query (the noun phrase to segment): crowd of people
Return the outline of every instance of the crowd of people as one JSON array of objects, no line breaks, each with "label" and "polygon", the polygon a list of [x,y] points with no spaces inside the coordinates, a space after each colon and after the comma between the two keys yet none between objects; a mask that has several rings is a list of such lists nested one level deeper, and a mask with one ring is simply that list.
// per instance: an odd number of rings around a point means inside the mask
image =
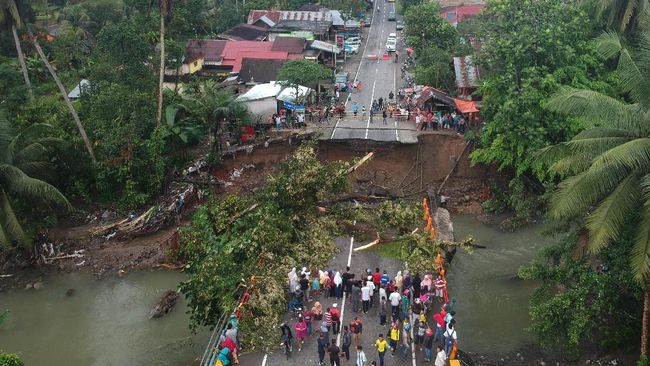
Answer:
[{"label": "crowd of people", "polygon": [[454,111],[450,112],[437,111],[433,112],[426,110],[424,111],[416,111],[415,123],[416,129],[424,131],[425,130],[454,130],[461,134],[465,133],[467,126],[467,121],[463,115],[458,114]]},{"label": "crowd of people", "polygon": [[[315,335],[319,360],[319,365],[323,365],[328,354],[331,366],[340,365],[342,359],[355,361],[355,366],[384,365],[386,353],[406,360],[412,352],[423,352],[425,361],[434,362],[435,366],[446,366],[449,357],[454,358],[457,352],[457,339],[455,313],[455,300],[449,300],[442,257],[437,259],[440,272],[422,275],[418,273],[412,274],[407,270],[397,272],[393,277],[385,271],[367,269],[358,276],[347,267],[345,271],[308,271],[305,267],[299,272],[294,268],[288,275],[289,292],[293,295],[288,307],[296,317],[292,328],[287,322],[281,325],[282,340],[289,358],[294,340],[300,353],[307,338]],[[364,322],[375,321],[387,330],[379,334],[373,344],[379,360],[368,363],[371,353],[363,348]],[[353,313],[351,322],[343,327],[339,302],[345,298],[349,301]],[[324,309],[317,297],[334,298],[333,305]],[[371,312],[377,315],[376,321],[369,317]],[[341,343],[334,338],[340,333]],[[307,303],[314,302],[310,308]]]}]

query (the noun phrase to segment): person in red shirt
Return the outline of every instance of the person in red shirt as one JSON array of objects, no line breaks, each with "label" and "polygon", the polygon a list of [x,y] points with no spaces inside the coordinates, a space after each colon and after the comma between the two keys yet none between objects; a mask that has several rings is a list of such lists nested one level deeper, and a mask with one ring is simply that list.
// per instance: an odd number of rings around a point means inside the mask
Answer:
[{"label": "person in red shirt", "polygon": [[340,312],[338,308],[338,304],[334,303],[332,308],[330,308],[330,311],[333,330],[333,334],[335,335],[339,334],[341,321],[340,316],[341,316]]},{"label": "person in red shirt", "polygon": [[381,280],[381,274],[379,268],[377,267],[375,271],[376,272],[372,274],[373,283],[375,284],[376,290],[377,291],[380,286]]},{"label": "person in red shirt", "polygon": [[226,339],[221,342],[220,347],[221,349],[226,348],[228,348],[233,359],[234,364],[239,364],[237,353],[237,348],[235,343],[231,338],[227,337],[224,338]]}]

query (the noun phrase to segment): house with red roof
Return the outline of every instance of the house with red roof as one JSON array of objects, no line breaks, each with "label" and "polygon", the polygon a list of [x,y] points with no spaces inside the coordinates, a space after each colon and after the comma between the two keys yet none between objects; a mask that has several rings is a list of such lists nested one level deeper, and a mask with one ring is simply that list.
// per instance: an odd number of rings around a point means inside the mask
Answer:
[{"label": "house with red roof", "polygon": [[224,76],[239,73],[244,59],[270,60],[283,60],[300,59],[304,58],[303,52],[306,46],[306,41],[301,38],[292,38],[278,37],[275,42],[261,41],[242,41],[220,40],[193,40],[189,41],[186,48],[185,61],[186,64],[193,64],[198,61],[201,66],[198,70],[205,74],[220,74]]},{"label": "house with red roof", "polygon": [[452,25],[456,26],[462,21],[467,18],[476,16],[484,9],[486,5],[478,3],[480,4],[455,5],[453,6],[448,6],[441,8],[440,15]]}]

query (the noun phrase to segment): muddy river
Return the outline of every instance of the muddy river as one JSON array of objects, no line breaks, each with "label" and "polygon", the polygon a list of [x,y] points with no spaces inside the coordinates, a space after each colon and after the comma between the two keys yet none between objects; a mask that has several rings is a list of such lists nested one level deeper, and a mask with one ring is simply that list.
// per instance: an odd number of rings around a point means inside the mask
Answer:
[{"label": "muddy river", "polygon": [[[188,328],[187,304],[181,297],[177,306],[167,317],[156,320],[149,319],[148,313],[163,291],[175,287],[184,279],[181,273],[163,271],[146,271],[129,274],[121,278],[110,278],[98,281],[87,275],[77,274],[64,275],[47,279],[42,290],[28,290],[18,289],[0,294],[0,310],[10,309],[10,316],[0,327],[0,349],[20,354],[26,365],[47,365],[51,366],[76,365],[187,365],[194,364],[209,336],[206,330],[194,336]],[[459,340],[462,348],[469,351],[491,353],[512,351],[532,343],[534,339],[523,329],[529,324],[528,300],[534,284],[516,279],[517,268],[532,259],[541,248],[549,243],[549,239],[541,235],[544,225],[531,226],[515,233],[504,233],[495,228],[480,224],[471,216],[458,216],[453,219],[458,240],[472,234],[477,244],[486,245],[488,249],[479,249],[470,255],[459,253],[454,260],[449,276],[449,283],[453,296],[457,298],[458,326]],[[73,296],[65,295],[68,289],[75,289]]]},{"label": "muddy river", "polygon": [[[10,309],[10,316],[0,327],[0,350],[18,353],[26,365],[48,365],[53,366],[86,365],[102,366],[115,365],[189,365],[202,351],[202,347],[209,336],[206,331],[193,336],[188,328],[187,305],[182,297],[170,314],[160,319],[149,319],[149,312],[164,291],[176,287],[184,277],[181,273],[166,271],[144,271],[117,278],[110,278],[98,281],[87,275],[73,274],[46,279],[44,288],[39,290],[15,290],[0,294],[0,309]],[[66,295],[67,289],[75,289],[73,296]]]}]

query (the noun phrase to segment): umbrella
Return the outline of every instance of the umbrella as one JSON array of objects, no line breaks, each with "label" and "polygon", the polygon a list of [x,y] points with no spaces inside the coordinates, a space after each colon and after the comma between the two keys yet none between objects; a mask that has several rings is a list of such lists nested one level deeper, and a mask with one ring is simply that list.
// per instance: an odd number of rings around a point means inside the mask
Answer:
[{"label": "umbrella", "polygon": [[414,52],[414,49],[410,47],[408,47],[404,50],[406,50],[406,52],[410,54]]}]

